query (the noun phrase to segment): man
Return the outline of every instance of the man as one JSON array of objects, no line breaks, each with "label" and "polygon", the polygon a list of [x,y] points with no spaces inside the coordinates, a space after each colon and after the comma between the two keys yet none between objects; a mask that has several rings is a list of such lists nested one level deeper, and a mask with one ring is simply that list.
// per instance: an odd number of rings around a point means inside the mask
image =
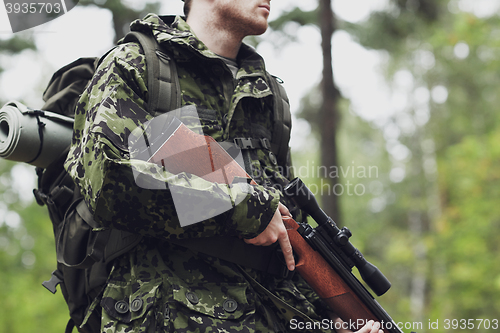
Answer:
[{"label": "man", "polygon": [[[329,316],[327,308],[298,274],[280,274],[250,267],[238,260],[230,261],[210,254],[210,248],[238,242],[255,246],[255,253],[274,256],[281,247],[285,268],[294,271],[294,257],[281,217],[291,215],[299,221],[301,214],[291,206],[273,186],[286,184],[290,179],[282,173],[286,166],[277,164],[272,152],[264,146],[243,150],[246,168],[258,185],[241,185],[226,186],[210,182],[186,173],[173,174],[151,163],[131,158],[127,137],[133,130],[151,120],[154,115],[148,113],[147,71],[143,50],[136,43],[127,43],[116,48],[104,59],[90,85],[81,97],[76,110],[73,143],[65,167],[81,190],[85,200],[96,221],[103,226],[121,229],[145,236],[140,244],[115,261],[106,288],[89,310],[89,315],[102,309],[101,332],[287,332],[292,319],[303,321],[318,322]],[[143,20],[132,23],[132,30],[151,31],[161,47],[176,63],[180,84],[182,106],[196,106],[201,129],[219,142],[230,142],[237,138],[272,139],[273,94],[262,58],[252,49],[241,42],[245,36],[265,33],[271,2],[264,0],[188,0],[185,4],[187,19],[149,15]],[[137,184],[137,171],[160,183],[175,180],[175,185],[190,196],[227,203],[232,207],[218,216],[181,228],[170,190],[150,188]],[[379,332],[379,324],[370,322],[358,333]],[[208,241],[207,250],[189,244]]]}]

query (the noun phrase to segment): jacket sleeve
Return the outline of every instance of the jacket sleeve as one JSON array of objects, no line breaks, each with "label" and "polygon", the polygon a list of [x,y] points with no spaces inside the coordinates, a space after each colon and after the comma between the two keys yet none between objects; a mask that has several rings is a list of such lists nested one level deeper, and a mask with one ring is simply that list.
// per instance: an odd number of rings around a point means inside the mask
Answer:
[{"label": "jacket sleeve", "polygon": [[[153,118],[147,111],[147,80],[143,50],[137,44],[125,44],[112,51],[102,62],[85,92],[80,98],[76,108],[73,141],[64,166],[80,189],[96,221],[104,227],[112,227],[143,235],[166,239],[178,239],[224,235],[232,235],[247,238],[255,237],[265,229],[277,209],[280,195],[274,188],[257,185],[239,184],[231,185],[213,183],[187,173],[171,174],[158,165],[130,157],[128,139],[131,132]],[[194,210],[206,210],[209,217],[200,222],[181,227],[178,213],[179,209],[188,216]]]}]

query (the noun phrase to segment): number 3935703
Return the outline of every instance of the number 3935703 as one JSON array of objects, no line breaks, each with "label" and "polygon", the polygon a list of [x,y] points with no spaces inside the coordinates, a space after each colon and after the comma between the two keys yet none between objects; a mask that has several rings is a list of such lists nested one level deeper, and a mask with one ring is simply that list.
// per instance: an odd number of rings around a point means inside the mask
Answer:
[{"label": "number 3935703", "polygon": [[7,14],[15,13],[16,14],[59,14],[63,9],[60,3],[45,3],[41,2],[35,3],[10,3],[6,2],[5,5]]},{"label": "number 3935703", "polygon": [[466,329],[470,330],[475,329],[487,329],[497,330],[499,327],[499,319],[444,319],[444,329],[459,329],[463,330]]}]

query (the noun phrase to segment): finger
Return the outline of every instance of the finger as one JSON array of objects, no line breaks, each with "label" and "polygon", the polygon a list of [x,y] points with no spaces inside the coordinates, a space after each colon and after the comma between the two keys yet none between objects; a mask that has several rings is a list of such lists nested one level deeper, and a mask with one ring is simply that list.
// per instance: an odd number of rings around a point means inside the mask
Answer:
[{"label": "finger", "polygon": [[257,246],[262,246],[263,244],[263,240],[262,242],[263,237],[260,237],[260,235],[256,237],[251,239],[244,239],[244,242],[248,244],[256,245]]},{"label": "finger", "polygon": [[290,216],[291,218],[291,215],[287,207],[280,202],[278,208],[278,209],[282,216]]},{"label": "finger", "polygon": [[289,271],[293,271],[295,268],[295,261],[293,255],[293,250],[290,241],[288,237],[288,233],[286,231],[283,233],[281,233],[278,239],[285,261],[286,264],[289,270]]},{"label": "finger", "polygon": [[374,326],[374,322],[375,321],[371,320],[367,322],[366,323],[362,328],[355,332],[356,333],[376,333],[378,332],[378,328],[375,330],[373,330]]},{"label": "finger", "polygon": [[[278,240],[277,231],[275,231],[275,227],[274,227],[270,224],[262,233],[255,237],[251,239],[243,239],[246,243],[258,246],[268,246],[273,244]],[[280,223],[282,223],[281,220]]]},{"label": "finger", "polygon": [[243,239],[245,243],[255,245],[256,240],[254,239],[256,238],[251,238],[253,239]]},{"label": "finger", "polygon": [[363,327],[363,328],[356,332],[354,333],[383,333],[383,330],[379,329],[381,328],[381,324],[378,322],[374,322],[373,320],[369,320]]},{"label": "finger", "polygon": [[371,333],[379,333],[379,330],[381,326],[379,322],[375,322],[372,327]]}]

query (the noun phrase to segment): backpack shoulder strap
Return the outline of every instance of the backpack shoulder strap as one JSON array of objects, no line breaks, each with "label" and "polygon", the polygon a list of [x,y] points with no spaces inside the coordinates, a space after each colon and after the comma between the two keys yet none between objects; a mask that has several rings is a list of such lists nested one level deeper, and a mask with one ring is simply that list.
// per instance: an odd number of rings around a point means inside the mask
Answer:
[{"label": "backpack shoulder strap", "polygon": [[159,45],[151,32],[144,32],[132,31],[127,34],[121,43],[136,42],[140,44],[145,53],[148,75],[148,83],[147,81],[149,95],[148,108],[151,113],[155,116],[169,111],[178,109],[181,105],[180,96],[180,87],[176,65],[171,56],[166,53],[164,49],[160,49]]},{"label": "backpack shoulder strap", "polygon": [[271,143],[271,147],[278,160],[279,165],[287,166],[289,148],[288,143],[290,139],[291,127],[291,116],[289,100],[285,90],[278,78],[269,74],[269,80],[274,99],[274,129]]}]

